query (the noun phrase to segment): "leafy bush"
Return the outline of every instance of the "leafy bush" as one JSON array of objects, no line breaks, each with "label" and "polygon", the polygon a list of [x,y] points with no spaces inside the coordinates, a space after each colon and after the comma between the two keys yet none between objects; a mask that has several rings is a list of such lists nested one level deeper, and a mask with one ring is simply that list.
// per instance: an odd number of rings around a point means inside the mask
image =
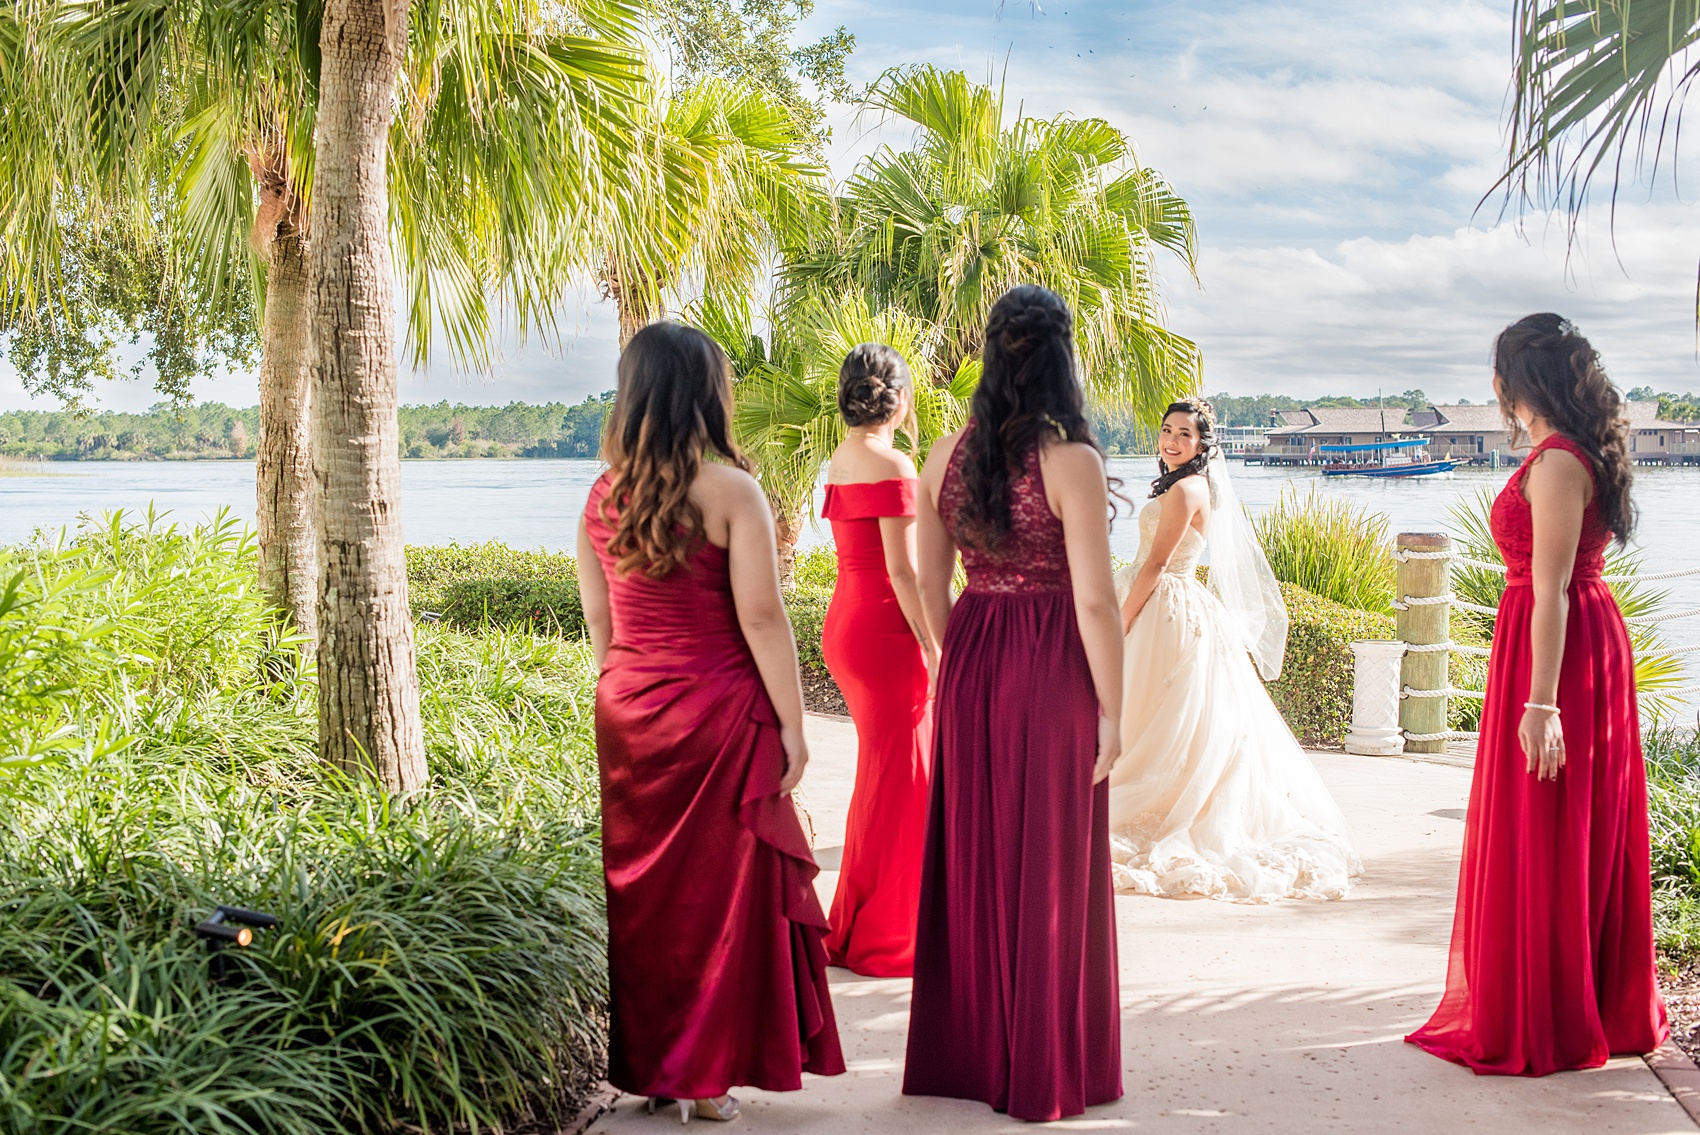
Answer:
[{"label": "leafy bush", "polygon": [[437,612],[451,626],[467,629],[490,627],[530,629],[573,639],[582,636],[586,631],[574,557],[561,553],[521,551],[493,541],[470,546],[414,547],[407,548],[410,603],[416,614],[425,611]]},{"label": "leafy bush", "polygon": [[1255,530],[1277,580],[1298,586],[1309,593],[1358,610],[1392,615],[1394,568],[1385,515],[1320,495],[1313,486],[1302,498],[1292,486],[1284,490],[1276,504],[1252,520]]},{"label": "leafy bush", "polygon": [[[0,1133],[40,1135],[90,1131],[283,1133],[479,1129],[566,1114],[600,1074],[604,1051],[605,945],[589,705],[594,678],[585,647],[499,629],[477,636],[424,626],[418,646],[431,787],[405,805],[343,778],[315,758],[316,698],[311,667],[259,682],[276,630],[251,588],[252,548],[227,521],[192,530],[114,523],[67,546],[0,553],[19,598],[0,622],[0,660],[50,620],[68,636],[78,681],[70,686],[52,676],[63,660],[43,655],[40,680],[0,686],[0,717],[51,722],[74,742],[55,763],[9,776],[0,812]],[[231,953],[220,983],[192,929],[218,902],[267,910],[282,922]]]},{"label": "leafy bush", "polygon": [[1700,954],[1700,739],[1693,732],[1654,728],[1643,737],[1647,774],[1655,933],[1660,953],[1684,962]]},{"label": "leafy bush", "polygon": [[1266,688],[1294,734],[1305,744],[1340,745],[1350,725],[1354,680],[1354,657],[1350,645],[1354,641],[1394,638],[1393,619],[1386,615],[1357,609],[1313,595],[1290,583],[1282,583],[1281,590],[1289,612],[1289,630],[1281,676]]}]

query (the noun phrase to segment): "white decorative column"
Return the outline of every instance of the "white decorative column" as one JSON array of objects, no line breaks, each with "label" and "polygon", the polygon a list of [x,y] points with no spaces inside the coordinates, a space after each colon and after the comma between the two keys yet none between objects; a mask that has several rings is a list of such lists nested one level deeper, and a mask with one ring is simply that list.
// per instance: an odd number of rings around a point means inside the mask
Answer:
[{"label": "white decorative column", "polygon": [[1374,640],[1351,643],[1354,654],[1354,687],[1352,725],[1343,742],[1347,752],[1364,755],[1401,755],[1405,749],[1404,735],[1400,727],[1400,690],[1402,666],[1406,643],[1396,640]]}]

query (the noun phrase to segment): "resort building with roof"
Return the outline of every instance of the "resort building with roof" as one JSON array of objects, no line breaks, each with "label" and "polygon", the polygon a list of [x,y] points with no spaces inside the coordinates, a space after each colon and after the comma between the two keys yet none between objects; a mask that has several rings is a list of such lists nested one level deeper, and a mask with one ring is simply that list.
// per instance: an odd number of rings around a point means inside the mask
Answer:
[{"label": "resort building with roof", "polygon": [[[1517,462],[1527,450],[1526,442],[1517,447],[1496,403],[1480,404],[1465,403],[1411,408],[1312,407],[1274,412],[1261,457],[1268,464],[1324,464],[1321,446],[1364,445],[1417,436],[1429,437],[1428,453],[1432,458],[1468,463]],[[1700,422],[1678,423],[1659,420],[1656,401],[1628,401],[1623,405],[1630,424],[1630,452],[1638,463],[1700,463]]]}]

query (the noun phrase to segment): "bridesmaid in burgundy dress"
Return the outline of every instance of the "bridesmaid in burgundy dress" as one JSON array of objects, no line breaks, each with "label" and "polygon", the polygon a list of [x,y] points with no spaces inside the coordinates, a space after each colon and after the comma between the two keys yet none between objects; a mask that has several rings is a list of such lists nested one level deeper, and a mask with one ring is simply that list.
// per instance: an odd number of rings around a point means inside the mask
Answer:
[{"label": "bridesmaid in burgundy dress", "polygon": [[1494,636],[1460,875],[1446,991],[1434,1017],[1407,1040],[1481,1074],[1537,1075],[1601,1065],[1613,1054],[1645,1054],[1662,1044],[1669,1029],[1657,986],[1651,908],[1647,803],[1630,642],[1616,603],[1601,576],[1605,548],[1632,531],[1631,474],[1620,400],[1587,340],[1556,314],[1527,316],[1501,333],[1495,348],[1495,390],[1506,416],[1527,431],[1534,449],[1498,497],[1490,514],[1493,534],[1508,570]]},{"label": "bridesmaid in burgundy dress", "polygon": [[857,727],[858,757],[842,861],[826,942],[830,962],[867,976],[906,977],[911,973],[926,815],[931,723],[928,702],[928,671],[936,652],[924,624],[916,582],[915,518],[917,482],[913,462],[892,445],[899,424],[908,420],[913,437],[913,393],[908,367],[891,346],[863,344],[852,351],[841,367],[838,402],[849,432],[830,460],[823,515],[831,521],[838,559],[837,585],[823,627],[823,653]]},{"label": "bridesmaid in burgundy dress", "polygon": [[[1121,1097],[1119,1006],[1106,779],[1119,750],[1122,644],[1108,545],[1109,502],[1103,461],[1086,420],[1074,360],[1071,316],[1061,298],[1046,289],[1023,285],[994,304],[986,330],[983,373],[966,430],[935,445],[921,474],[919,584],[927,621],[944,642],[936,699],[932,800],[924,861],[904,1092],[981,1100],[1015,1118],[1048,1122]],[[949,584],[958,550],[967,570],[967,588],[953,606]]]},{"label": "bridesmaid in burgundy dress", "polygon": [[609,469],[592,488],[578,535],[580,584],[594,652],[601,669],[595,704],[608,920],[612,1024],[609,1082],[624,1091],[679,1106],[682,1118],[732,1119],[738,1104],[726,1093],[736,1084],[778,1091],[799,1089],[803,1070],[829,1076],[845,1071],[826,983],[823,916],[811,882],[817,871],[790,797],[807,761],[796,651],[780,595],[772,518],[766,499],[728,438],[731,395],[726,357],[707,335],[675,324],[657,323],[638,331],[621,355],[617,396],[603,442]]}]

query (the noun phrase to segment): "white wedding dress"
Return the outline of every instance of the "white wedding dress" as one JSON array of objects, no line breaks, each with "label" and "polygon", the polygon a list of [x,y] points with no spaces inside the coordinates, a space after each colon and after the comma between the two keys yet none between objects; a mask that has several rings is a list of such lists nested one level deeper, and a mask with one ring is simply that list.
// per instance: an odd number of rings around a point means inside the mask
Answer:
[{"label": "white wedding dress", "polygon": [[[1123,753],[1111,773],[1110,808],[1113,867],[1117,890],[1171,897],[1200,896],[1244,902],[1267,902],[1286,897],[1340,899],[1362,869],[1343,815],[1266,692],[1246,646],[1245,634],[1216,595],[1199,582],[1194,571],[1205,546],[1205,538],[1190,527],[1124,641]],[[1157,528],[1161,501],[1154,499],[1139,513],[1140,557],[1117,577],[1119,597],[1124,597],[1147,553]]]}]

